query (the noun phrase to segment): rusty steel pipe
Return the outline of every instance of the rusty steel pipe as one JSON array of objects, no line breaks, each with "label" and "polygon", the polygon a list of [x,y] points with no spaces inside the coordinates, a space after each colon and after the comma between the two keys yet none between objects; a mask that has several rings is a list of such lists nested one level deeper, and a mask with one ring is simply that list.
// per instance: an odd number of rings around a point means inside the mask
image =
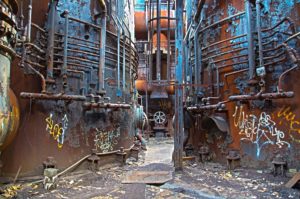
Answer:
[{"label": "rusty steel pipe", "polygon": [[286,17],[284,18],[279,22],[272,27],[271,28],[263,29],[260,31],[265,32],[270,31],[275,29],[276,28],[280,25],[284,23],[285,21],[289,22],[289,23],[291,27],[292,32],[293,34],[296,33],[295,23],[293,21],[290,17]]},{"label": "rusty steel pipe", "polygon": [[160,49],[161,45],[160,41],[161,42],[160,38],[161,34],[161,27],[160,23],[161,21],[160,17],[161,13],[161,5],[160,7],[161,0],[157,0],[157,4],[156,6],[157,10],[156,14],[157,18],[157,27],[156,31],[157,37],[157,46],[156,63],[156,78],[157,80],[161,80],[161,51]]},{"label": "rusty steel pipe", "polygon": [[247,23],[247,33],[248,51],[248,55],[249,73],[249,79],[253,79],[255,76],[255,59],[254,46],[254,42],[252,30],[252,11],[251,4],[250,0],[246,0],[245,2],[245,6]]},{"label": "rusty steel pipe", "polygon": [[24,61],[27,62],[28,65],[27,66],[34,72],[39,76],[40,76],[41,80],[42,91],[40,92],[45,93],[46,93],[46,81],[43,74],[40,73],[40,72],[30,65],[32,63],[29,61]]},{"label": "rusty steel pipe", "polygon": [[105,88],[104,78],[105,74],[105,56],[106,38],[106,21],[107,9],[106,4],[104,0],[98,0],[100,6],[102,10],[101,19],[101,37],[99,45],[100,45],[100,57],[98,71],[98,85],[99,83],[98,92],[100,94],[104,94],[106,93]]},{"label": "rusty steel pipe", "polygon": [[294,96],[294,92],[290,91],[289,92],[285,92],[271,93],[261,93],[254,95],[242,95],[230,96],[229,99],[231,101],[237,101],[254,100],[271,99],[291,98],[295,97]]},{"label": "rusty steel pipe", "polygon": [[86,97],[81,95],[73,95],[57,94],[53,95],[49,94],[37,93],[21,92],[20,95],[23,98],[35,99],[42,100],[53,100],[74,101],[85,101],[86,99]]},{"label": "rusty steel pipe", "polygon": [[168,38],[167,47],[168,45],[167,54],[167,80],[170,80],[171,73],[170,54],[171,49],[170,44],[171,37],[170,33],[171,35],[170,30],[170,0],[167,0],[168,17],[167,33],[167,40]]},{"label": "rusty steel pipe", "polygon": [[194,20],[197,22],[199,18],[203,7],[205,3],[205,0],[199,0],[198,3],[197,10],[195,15]]},{"label": "rusty steel pipe", "polygon": [[288,73],[292,71],[293,70],[297,69],[298,68],[298,64],[295,64],[294,66],[288,69],[281,74],[278,81],[278,91],[281,92],[283,91],[282,86],[283,77]]},{"label": "rusty steel pipe", "polygon": [[65,30],[64,35],[65,33],[64,42],[64,48],[63,53],[64,51],[63,58],[63,64],[61,72],[61,74],[63,78],[63,88],[65,88],[67,84],[67,68],[68,62],[67,64],[68,47],[68,43],[69,27],[69,12],[70,11],[66,10],[62,13],[62,17],[66,18],[65,19]]},{"label": "rusty steel pipe", "polygon": [[199,112],[211,110],[218,109],[224,109],[225,107],[225,103],[227,102],[219,102],[219,103],[211,105],[196,106],[188,107],[187,108],[188,111],[193,112]]},{"label": "rusty steel pipe", "polygon": [[[262,38],[261,21],[261,0],[256,0],[256,24],[257,30],[258,44],[259,60],[259,67],[263,67],[264,66],[263,53]],[[250,73],[249,74],[251,75],[252,71],[253,72],[255,72],[255,68],[252,70],[254,71],[249,70]],[[250,76],[251,79],[255,76]],[[251,50],[253,50],[252,48]]]},{"label": "rusty steel pipe", "polygon": [[50,9],[48,17],[48,25],[47,29],[48,33],[48,41],[46,57],[47,63],[47,75],[46,77],[47,81],[53,81],[53,72],[54,62],[53,64],[54,58],[54,52],[55,34],[55,29],[56,11],[57,13],[56,8],[58,1],[59,0],[54,0],[56,1],[52,1],[50,5]]},{"label": "rusty steel pipe", "polygon": [[205,27],[198,32],[201,33],[220,24],[230,20],[236,17],[238,17],[245,14],[244,10],[243,12],[240,12],[228,17],[214,23]]},{"label": "rusty steel pipe", "polygon": [[83,105],[83,107],[87,110],[95,109],[100,108],[113,108],[130,109],[131,107],[131,105],[130,104],[114,103],[97,103],[89,102],[85,102]]},{"label": "rusty steel pipe", "polygon": [[281,92],[283,91],[282,86],[282,80],[285,75],[293,70],[294,70],[299,67],[299,56],[297,55],[297,51],[294,49],[290,47],[286,44],[284,42],[283,46],[286,48],[287,52],[287,53],[289,57],[293,63],[294,65],[290,68],[283,72],[280,76],[278,82],[278,91]]},{"label": "rusty steel pipe", "polygon": [[201,50],[205,50],[212,47],[216,45],[218,45],[222,43],[237,39],[247,36],[247,34],[243,34],[241,35],[236,36],[232,37],[231,37],[227,39],[222,40],[211,44],[207,46],[202,48]]}]

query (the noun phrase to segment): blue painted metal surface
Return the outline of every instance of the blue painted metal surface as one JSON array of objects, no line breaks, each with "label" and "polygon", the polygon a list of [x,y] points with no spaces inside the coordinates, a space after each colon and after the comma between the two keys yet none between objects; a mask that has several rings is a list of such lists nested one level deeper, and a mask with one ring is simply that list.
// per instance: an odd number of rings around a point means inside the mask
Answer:
[{"label": "blue painted metal surface", "polygon": [[174,163],[175,169],[182,169],[183,141],[183,92],[182,88],[183,78],[183,27],[183,2],[181,1],[176,1],[176,25],[177,23],[175,36],[176,38],[176,58],[177,56],[176,65],[176,82],[178,86],[175,92],[176,93],[175,104],[175,123],[174,146]]}]

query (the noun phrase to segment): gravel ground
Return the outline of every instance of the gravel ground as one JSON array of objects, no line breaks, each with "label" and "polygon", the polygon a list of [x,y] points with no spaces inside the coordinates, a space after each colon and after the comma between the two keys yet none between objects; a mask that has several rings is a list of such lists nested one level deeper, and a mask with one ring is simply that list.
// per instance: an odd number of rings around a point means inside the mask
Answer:
[{"label": "gravel ground", "polygon": [[[96,172],[86,170],[71,173],[65,176],[60,178],[56,189],[49,191],[44,190],[42,184],[35,184],[29,183],[13,185],[6,185],[1,187],[3,192],[2,197],[21,198],[62,198],[83,199],[87,198],[100,199],[144,199],[160,198],[164,199],[181,198],[187,199],[192,198],[213,198],[246,198],[300,198],[300,192],[296,189],[288,189],[283,186],[289,179],[285,177],[275,177],[268,172],[251,170],[244,168],[240,168],[233,171],[229,171],[223,166],[217,163],[208,162],[203,164],[196,161],[192,161],[184,162],[184,169],[178,172],[174,172],[171,161],[173,146],[172,140],[165,139],[159,141],[152,139],[148,144],[148,150],[140,153],[139,160],[128,159],[126,165],[121,167],[110,165],[100,169]],[[169,171],[173,172],[173,179],[163,185],[157,186],[142,184],[122,184],[122,181],[128,172],[133,170],[148,171]]]}]

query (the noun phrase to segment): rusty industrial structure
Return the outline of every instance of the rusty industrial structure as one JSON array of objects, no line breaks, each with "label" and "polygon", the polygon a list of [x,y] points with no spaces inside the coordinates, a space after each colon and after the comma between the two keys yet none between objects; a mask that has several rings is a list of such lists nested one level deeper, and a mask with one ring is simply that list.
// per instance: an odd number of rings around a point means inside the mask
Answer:
[{"label": "rusty industrial structure", "polygon": [[241,166],[258,169],[273,166],[275,174],[284,174],[288,168],[300,168],[300,86],[299,74],[300,54],[300,1],[296,0],[149,0],[126,1],[122,0],[81,0],[77,1],[59,0],[0,0],[0,164],[1,176],[5,178],[14,176],[25,177],[41,175],[49,168],[56,168],[62,171],[56,177],[76,168],[93,168],[110,163],[126,164],[126,159],[137,156],[148,138],[174,138],[173,162],[176,170],[182,170],[184,157],[196,156],[200,162],[218,162],[232,169]]}]

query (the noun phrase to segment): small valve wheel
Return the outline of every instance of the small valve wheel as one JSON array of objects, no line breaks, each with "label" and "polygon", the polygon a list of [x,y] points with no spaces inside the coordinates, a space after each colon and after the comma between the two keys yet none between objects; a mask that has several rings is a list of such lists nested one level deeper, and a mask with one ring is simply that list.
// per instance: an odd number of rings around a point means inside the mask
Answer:
[{"label": "small valve wheel", "polygon": [[166,123],[166,115],[165,113],[161,111],[157,111],[154,115],[154,117],[153,115],[155,123],[161,125]]}]

